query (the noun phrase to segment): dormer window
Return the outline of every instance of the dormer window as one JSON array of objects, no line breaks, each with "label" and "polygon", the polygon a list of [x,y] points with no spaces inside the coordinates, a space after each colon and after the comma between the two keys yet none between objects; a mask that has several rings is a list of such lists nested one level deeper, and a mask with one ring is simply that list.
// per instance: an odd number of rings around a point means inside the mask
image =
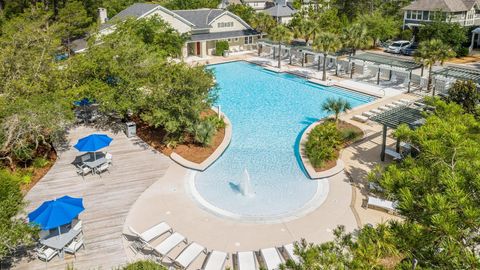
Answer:
[{"label": "dormer window", "polygon": [[220,28],[224,28],[233,27],[234,23],[232,22],[219,22],[218,24],[217,22],[217,27]]}]

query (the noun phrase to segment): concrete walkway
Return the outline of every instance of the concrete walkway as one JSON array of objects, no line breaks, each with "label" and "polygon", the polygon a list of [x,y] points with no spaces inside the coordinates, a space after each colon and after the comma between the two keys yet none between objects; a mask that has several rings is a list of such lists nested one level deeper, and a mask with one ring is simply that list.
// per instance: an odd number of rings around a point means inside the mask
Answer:
[{"label": "concrete walkway", "polygon": [[[121,235],[126,216],[132,205],[144,190],[163,176],[166,170],[172,162],[167,157],[152,150],[138,139],[129,139],[122,133],[105,132],[85,127],[78,127],[70,131],[69,138],[69,148],[59,153],[58,160],[45,177],[27,194],[26,199],[29,203],[27,211],[33,210],[44,201],[67,195],[84,198],[85,211],[79,216],[83,223],[84,238],[86,248],[78,252],[76,258],[68,254],[64,260],[57,257],[51,260],[47,266],[51,269],[65,269],[66,265],[73,263],[76,269],[109,269],[125,263],[127,259],[124,249]],[[76,144],[78,139],[92,133],[104,133],[113,138],[111,145],[103,149],[113,154],[113,165],[110,169],[110,173],[104,173],[101,178],[97,175],[86,176],[84,180],[76,174],[75,168],[71,163],[80,153],[70,145]],[[37,259],[25,259],[15,266],[16,269],[45,269],[45,263]]]}]

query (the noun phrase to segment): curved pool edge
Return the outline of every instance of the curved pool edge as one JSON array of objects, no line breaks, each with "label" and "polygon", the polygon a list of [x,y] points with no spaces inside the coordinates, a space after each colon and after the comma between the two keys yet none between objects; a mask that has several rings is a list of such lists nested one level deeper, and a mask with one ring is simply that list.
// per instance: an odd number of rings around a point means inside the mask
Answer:
[{"label": "curved pool edge", "polygon": [[186,168],[198,171],[205,171],[209,167],[217,160],[219,159],[228,147],[231,141],[232,135],[232,126],[231,122],[227,116],[222,112],[220,112],[220,116],[223,118],[226,125],[225,128],[225,134],[223,139],[221,143],[217,148],[207,159],[200,163],[192,162],[173,152],[170,156],[171,159],[178,164]]},{"label": "curved pool edge", "polygon": [[195,176],[197,172],[196,170],[189,170],[185,178],[185,184],[187,192],[197,204],[201,208],[215,215],[215,216],[241,222],[259,224],[272,224],[289,222],[303,217],[317,209],[324,203],[328,196],[329,190],[329,184],[328,179],[325,179],[317,181],[317,190],[310,200],[301,207],[284,214],[269,216],[249,216],[237,214],[220,208],[212,204],[202,197],[201,193],[196,189],[195,182]]}]

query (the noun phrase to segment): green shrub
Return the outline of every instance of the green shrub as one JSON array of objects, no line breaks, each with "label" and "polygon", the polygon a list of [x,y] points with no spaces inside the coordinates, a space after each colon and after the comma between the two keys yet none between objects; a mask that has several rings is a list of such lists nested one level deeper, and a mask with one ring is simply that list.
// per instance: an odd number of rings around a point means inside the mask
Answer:
[{"label": "green shrub", "polygon": [[457,57],[464,57],[469,55],[469,48],[461,46],[459,47],[455,50]]},{"label": "green shrub", "polygon": [[209,146],[212,144],[213,138],[217,130],[215,125],[212,122],[203,120],[195,124],[188,130],[191,135],[193,136],[195,143],[197,143],[203,146]]},{"label": "green shrub", "polygon": [[229,50],[229,45],[228,41],[218,41],[216,42],[215,55],[218,56],[222,56],[224,52],[225,51]]},{"label": "green shrub", "polygon": [[226,123],[224,121],[223,117],[218,117],[218,115],[210,115],[206,117],[205,116],[204,121],[206,121],[211,123],[215,126],[216,130],[222,129],[226,127]]},{"label": "green shrub", "polygon": [[131,263],[126,266],[121,269],[123,270],[165,270],[167,269],[163,266],[152,261],[148,260],[141,260],[143,261],[139,261],[132,263]]},{"label": "green shrub", "polygon": [[39,168],[43,168],[49,164],[50,163],[49,160],[46,159],[42,157],[39,157],[35,158],[32,164],[33,167],[39,169]]},{"label": "green shrub", "polygon": [[340,145],[342,141],[341,135],[337,128],[335,123],[329,121],[321,124],[315,127],[310,133],[305,147],[307,156],[314,167],[319,168],[323,166],[326,162],[335,158],[336,150]]},{"label": "green shrub", "polygon": [[341,138],[342,141],[345,142],[349,142],[354,141],[360,137],[362,135],[357,130],[349,128],[344,129],[340,130]]},{"label": "green shrub", "polygon": [[402,31],[401,32],[399,36],[399,39],[404,40],[411,40],[413,38],[413,34],[412,30],[408,29],[406,29]]}]

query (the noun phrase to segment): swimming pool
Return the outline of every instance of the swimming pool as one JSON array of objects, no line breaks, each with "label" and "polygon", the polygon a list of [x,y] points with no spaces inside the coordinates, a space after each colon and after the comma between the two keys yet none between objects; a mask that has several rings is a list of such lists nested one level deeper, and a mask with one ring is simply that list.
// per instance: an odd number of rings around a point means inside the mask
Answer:
[{"label": "swimming pool", "polygon": [[[256,65],[240,61],[208,66],[214,73],[220,89],[217,103],[230,120],[233,128],[231,143],[222,156],[204,172],[191,172],[190,183],[194,196],[202,205],[218,214],[246,220],[270,221],[284,219],[290,216],[294,216],[308,208],[319,206],[328,195],[328,180],[310,180],[306,175],[300,161],[297,149],[302,131],[312,123],[328,115],[321,109],[321,103],[329,97],[341,97],[346,99],[355,107],[373,101],[373,97],[333,87],[325,87],[309,82],[303,78],[288,74],[268,71]],[[250,180],[252,194],[241,194],[246,177]]]}]

